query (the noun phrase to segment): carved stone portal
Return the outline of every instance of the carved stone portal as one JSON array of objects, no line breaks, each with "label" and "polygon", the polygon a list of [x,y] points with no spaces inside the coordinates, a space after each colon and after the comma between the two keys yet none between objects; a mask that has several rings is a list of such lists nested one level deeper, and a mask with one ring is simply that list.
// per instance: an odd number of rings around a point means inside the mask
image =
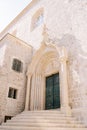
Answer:
[{"label": "carved stone portal", "polygon": [[40,48],[36,53],[33,58],[31,63],[28,68],[27,75],[28,79],[27,83],[26,98],[25,106],[25,110],[44,110],[45,108],[45,101],[46,96],[45,93],[46,89],[46,85],[45,81],[47,76],[49,76],[53,74],[59,73],[60,87],[60,110],[65,111],[68,115],[70,112],[69,104],[68,89],[67,72],[67,63],[66,65],[67,59],[67,53],[65,48],[63,47],[60,48],[53,44],[48,44],[48,45],[43,43]]}]

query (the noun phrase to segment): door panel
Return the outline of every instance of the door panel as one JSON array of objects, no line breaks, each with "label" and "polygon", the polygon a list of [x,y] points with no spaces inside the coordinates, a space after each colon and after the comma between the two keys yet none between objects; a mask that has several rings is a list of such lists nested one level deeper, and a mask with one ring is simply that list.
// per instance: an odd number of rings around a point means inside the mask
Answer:
[{"label": "door panel", "polygon": [[[52,95],[53,91],[53,81],[52,76],[51,76],[47,78],[46,83],[46,109],[53,109],[53,93]],[[49,86],[50,86],[50,87],[49,88]]]},{"label": "door panel", "polygon": [[58,85],[55,85],[54,90],[54,95],[53,93],[54,99],[54,108],[60,108],[60,96],[59,92],[60,94],[58,87]]},{"label": "door panel", "polygon": [[45,104],[46,108],[47,109],[51,109],[60,108],[60,96],[59,83],[59,74],[54,74],[56,75],[53,75],[49,77],[46,78],[46,106]]}]

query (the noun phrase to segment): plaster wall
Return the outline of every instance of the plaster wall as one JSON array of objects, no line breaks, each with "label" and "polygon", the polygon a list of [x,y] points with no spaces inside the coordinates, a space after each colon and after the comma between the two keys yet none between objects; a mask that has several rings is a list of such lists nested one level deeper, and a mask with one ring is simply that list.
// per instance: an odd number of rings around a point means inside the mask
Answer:
[{"label": "plaster wall", "polygon": [[7,33],[7,32],[12,33],[19,38],[23,40],[34,47],[35,49],[39,48],[40,45],[42,40],[43,24],[42,24],[32,31],[30,31],[31,25],[31,20],[33,16],[36,12],[39,9],[43,7],[44,9],[44,24],[45,22],[47,29],[48,27],[47,33],[48,31],[50,41],[58,45],[59,46],[65,46],[68,52],[68,63],[67,61],[68,69],[68,75],[69,93],[70,105],[72,112],[78,119],[84,121],[87,125],[87,114],[86,110],[87,106],[87,84],[86,80],[87,74],[87,36],[86,37],[87,31],[87,5],[87,1],[85,0],[84,1],[80,0],[52,0],[54,1],[48,0],[37,0],[31,8],[17,21],[7,30],[2,33],[0,37],[1,37]]},{"label": "plaster wall", "polygon": [[[0,107],[1,123],[4,119],[4,116],[13,116],[19,113],[24,110],[25,104],[26,85],[27,81],[26,76],[26,71],[29,64],[31,60],[32,54],[32,47],[27,45],[21,41],[8,34],[3,40],[2,42],[2,46],[8,45],[6,47],[4,58],[3,61],[4,59],[3,65],[0,69],[1,70],[0,75]],[[20,60],[21,62],[22,60],[23,66],[23,72],[21,73],[17,72],[12,69],[12,65],[14,57],[15,58],[16,58]],[[9,87],[11,87],[17,89],[17,99],[10,98],[8,97]]]}]

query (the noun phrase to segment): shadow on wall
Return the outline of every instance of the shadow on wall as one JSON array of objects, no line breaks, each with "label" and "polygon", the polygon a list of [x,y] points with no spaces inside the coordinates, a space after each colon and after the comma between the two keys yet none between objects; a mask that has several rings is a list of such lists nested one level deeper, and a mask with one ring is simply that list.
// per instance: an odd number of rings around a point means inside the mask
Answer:
[{"label": "shadow on wall", "polygon": [[[68,54],[68,61],[67,65],[68,69],[68,79],[69,89],[69,93],[70,105],[72,109],[72,112],[77,118],[78,119],[87,123],[87,115],[86,117],[87,113],[86,109],[87,107],[87,103],[85,99],[87,99],[87,95],[85,94],[87,91],[87,85],[86,81],[87,73],[86,74],[87,70],[87,56],[86,52],[83,51],[81,41],[75,38],[77,37],[74,36],[69,34],[65,34],[61,39],[57,39],[55,38],[53,39],[54,43],[55,43],[59,46],[65,46],[67,50]],[[85,44],[84,42],[83,46]],[[84,118],[83,116],[84,114]]]}]

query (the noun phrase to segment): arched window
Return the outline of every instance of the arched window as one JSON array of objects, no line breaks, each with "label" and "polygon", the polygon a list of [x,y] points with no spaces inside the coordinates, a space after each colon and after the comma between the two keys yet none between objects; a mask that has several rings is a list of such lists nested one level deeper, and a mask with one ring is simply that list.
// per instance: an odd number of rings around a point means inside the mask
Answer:
[{"label": "arched window", "polygon": [[31,22],[31,31],[32,31],[37,27],[42,24],[44,19],[43,8],[40,8],[33,16]]}]

